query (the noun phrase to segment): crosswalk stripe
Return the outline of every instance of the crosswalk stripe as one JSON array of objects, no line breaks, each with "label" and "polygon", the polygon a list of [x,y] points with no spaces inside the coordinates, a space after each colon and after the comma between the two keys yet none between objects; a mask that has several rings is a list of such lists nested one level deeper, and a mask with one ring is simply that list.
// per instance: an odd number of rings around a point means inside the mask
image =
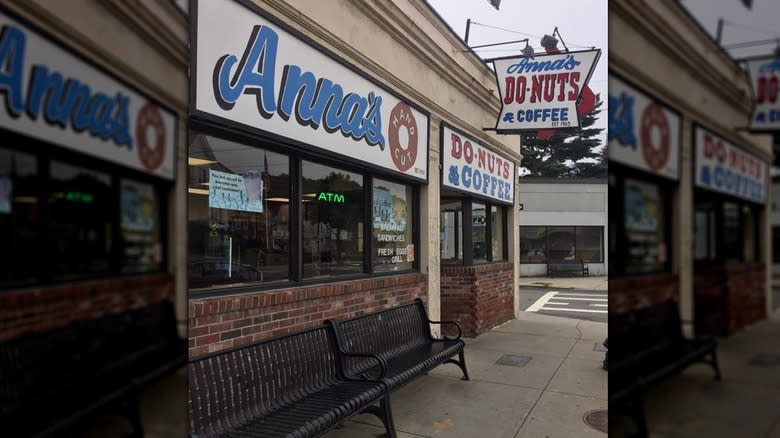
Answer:
[{"label": "crosswalk stripe", "polygon": [[565,296],[574,296],[595,297],[607,297],[607,294],[601,293],[596,294],[580,293],[579,293],[558,292],[558,295]]},{"label": "crosswalk stripe", "polygon": [[543,306],[553,297],[557,294],[557,291],[552,291],[547,293],[540,298],[530,306],[527,310],[529,312],[537,312]]},{"label": "crosswalk stripe", "polygon": [[606,298],[581,298],[571,297],[561,296],[559,293],[556,299],[562,300],[583,301],[608,301],[608,299]]},{"label": "crosswalk stripe", "polygon": [[596,310],[584,309],[562,308],[555,308],[541,307],[541,310],[556,311],[580,312],[589,313],[608,313],[608,311],[606,310]]},{"label": "crosswalk stripe", "polygon": [[590,306],[599,307],[608,307],[608,305],[606,304],[590,304]]},{"label": "crosswalk stripe", "polygon": [[558,302],[548,301],[547,304],[554,305],[570,305],[570,303],[560,302]]}]

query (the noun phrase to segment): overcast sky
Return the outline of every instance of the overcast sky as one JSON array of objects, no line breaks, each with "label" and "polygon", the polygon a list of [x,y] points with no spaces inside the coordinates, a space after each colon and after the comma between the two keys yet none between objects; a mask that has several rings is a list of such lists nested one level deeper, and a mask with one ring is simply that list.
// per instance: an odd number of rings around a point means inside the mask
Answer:
[{"label": "overcast sky", "polygon": [[[541,37],[545,34],[551,34],[556,26],[569,49],[573,51],[596,47],[603,51],[589,84],[590,88],[605,101],[595,126],[606,129],[607,120],[607,52],[608,48],[607,11],[607,0],[550,0],[540,1],[518,0],[502,0],[498,11],[486,0],[427,0],[462,39],[464,37],[467,19],[471,17],[472,23],[468,42],[470,46],[517,40],[529,37],[529,42],[539,53],[544,51],[540,44]],[[513,45],[489,47],[476,51],[482,58],[491,58],[518,54],[526,43],[518,43]],[[602,134],[602,143],[606,143],[606,130]],[[563,50],[563,45],[559,43],[558,47]]]},{"label": "overcast sky", "polygon": [[746,8],[740,0],[682,0],[681,2],[710,34],[715,37],[719,18],[724,18],[722,37],[722,44],[735,59],[761,55],[769,55],[773,53],[778,44],[775,41],[749,47],[737,48],[729,48],[729,46],[738,43],[766,40],[774,40],[780,37],[780,28],[777,23],[780,18],[780,0],[753,0],[751,9]]}]

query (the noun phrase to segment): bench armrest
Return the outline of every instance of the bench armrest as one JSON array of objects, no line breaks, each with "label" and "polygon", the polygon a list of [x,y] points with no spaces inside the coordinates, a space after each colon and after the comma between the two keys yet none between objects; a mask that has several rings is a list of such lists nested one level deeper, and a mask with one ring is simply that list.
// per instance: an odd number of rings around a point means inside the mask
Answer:
[{"label": "bench armrest", "polygon": [[458,331],[458,335],[454,338],[448,338],[444,335],[444,339],[449,340],[457,340],[461,339],[463,331],[462,327],[460,323],[456,321],[435,321],[429,320],[428,322],[431,324],[437,324],[442,325],[447,324],[454,325],[457,327]]},{"label": "bench armrest", "polygon": [[[370,353],[348,353],[341,350],[340,353],[345,357],[366,358],[370,358],[376,360],[380,364],[381,371],[380,375],[375,378],[377,379],[369,379],[372,380],[380,380],[386,377],[388,370],[388,366],[386,360],[380,356],[376,354]],[[346,380],[351,381],[363,381],[368,380],[349,376],[345,370],[343,370]]]}]

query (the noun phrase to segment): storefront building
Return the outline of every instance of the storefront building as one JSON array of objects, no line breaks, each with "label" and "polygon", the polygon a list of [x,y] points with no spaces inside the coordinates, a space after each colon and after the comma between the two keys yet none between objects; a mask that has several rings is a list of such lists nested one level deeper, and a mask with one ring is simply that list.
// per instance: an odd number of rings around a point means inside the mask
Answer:
[{"label": "storefront building", "polygon": [[[513,233],[516,167],[520,159],[518,137],[489,134],[481,129],[493,125],[499,106],[493,74],[464,44],[425,1],[408,0],[379,5],[369,2],[256,2],[224,0],[193,3],[188,172],[188,252],[190,356],[194,356],[321,324],[324,320],[345,318],[422,298],[432,318],[459,319],[473,336],[515,316],[517,283],[515,278],[517,234]],[[440,227],[451,204],[459,203],[459,225],[446,234]],[[468,286],[449,283],[444,258],[459,260],[451,275],[472,276]],[[458,241],[459,254],[450,258],[448,243]]]},{"label": "storefront building", "polygon": [[[609,118],[609,214],[610,288],[610,312],[618,312],[647,305],[672,297],[679,301],[683,320],[692,320],[695,333],[727,335],[767,316],[771,305],[771,249],[769,164],[771,160],[771,136],[745,133],[752,109],[750,85],[743,69],[729,57],[678,3],[664,0],[655,4],[628,2],[610,6],[610,33],[621,35],[610,48]],[[661,35],[680,35],[672,43]]]},{"label": "storefront building", "polygon": [[[0,114],[0,236],[3,246],[0,262],[0,340],[10,340],[59,328],[78,320],[90,319],[166,300],[174,301],[180,321],[186,320],[186,276],[176,261],[185,254],[174,242],[183,241],[185,234],[175,223],[184,223],[184,165],[187,86],[186,69],[186,15],[172,2],[82,2],[0,1],[0,87],[3,104]],[[183,336],[187,327],[179,327]]]},{"label": "storefront building", "polygon": [[603,178],[558,178],[524,177],[520,179],[520,277],[545,276],[547,272],[547,260],[582,260],[588,267],[590,276],[604,276],[608,275],[607,232],[607,180]]}]

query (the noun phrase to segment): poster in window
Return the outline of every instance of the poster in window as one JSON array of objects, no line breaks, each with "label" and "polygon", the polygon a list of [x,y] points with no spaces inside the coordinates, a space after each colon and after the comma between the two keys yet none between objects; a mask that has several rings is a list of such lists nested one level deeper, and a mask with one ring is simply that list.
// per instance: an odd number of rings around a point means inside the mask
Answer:
[{"label": "poster in window", "polygon": [[637,181],[627,181],[625,193],[625,226],[628,231],[655,232],[658,227],[658,205],[659,199],[657,187],[651,184],[642,183]]},{"label": "poster in window", "polygon": [[0,172],[0,214],[7,214],[11,213],[11,201],[12,183],[10,177],[6,174]]},{"label": "poster in window", "polygon": [[147,184],[142,184],[124,180],[122,184],[120,197],[121,207],[121,226],[124,231],[132,231],[147,232],[152,230],[155,224],[155,195],[153,187]]},{"label": "poster in window", "polygon": [[[406,199],[400,196],[395,195],[387,188],[380,186],[375,186],[373,190],[373,202],[374,208],[373,231],[376,251],[375,258],[377,265],[397,265],[392,268],[397,269],[399,264],[412,262],[414,247],[407,240],[407,212]],[[412,255],[410,259],[410,248]]]},{"label": "poster in window", "polygon": [[260,172],[254,170],[246,172],[242,175],[232,174],[209,169],[209,208],[215,208],[250,212],[263,213],[263,179]]}]

